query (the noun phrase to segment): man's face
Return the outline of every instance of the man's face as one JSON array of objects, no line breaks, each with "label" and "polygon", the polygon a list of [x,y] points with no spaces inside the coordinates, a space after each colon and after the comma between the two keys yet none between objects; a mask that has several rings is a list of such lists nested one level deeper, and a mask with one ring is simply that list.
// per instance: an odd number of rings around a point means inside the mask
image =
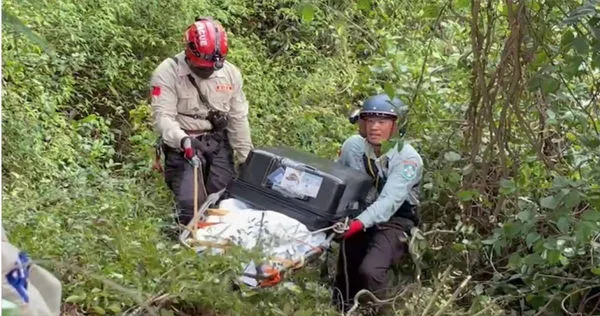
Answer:
[{"label": "man's face", "polygon": [[206,79],[210,77],[214,72],[214,67],[195,67],[192,65],[190,65],[190,70],[196,75],[201,78]]},{"label": "man's face", "polygon": [[364,118],[366,133],[366,137],[368,142],[374,145],[380,145],[383,141],[387,140],[391,137],[394,127],[395,120],[393,118],[377,117],[367,117]]},{"label": "man's face", "polygon": [[210,77],[214,72],[215,71],[214,67],[210,67],[202,66],[197,65],[192,62],[186,57],[185,60],[191,71],[193,73],[197,76],[201,78],[206,79]]}]

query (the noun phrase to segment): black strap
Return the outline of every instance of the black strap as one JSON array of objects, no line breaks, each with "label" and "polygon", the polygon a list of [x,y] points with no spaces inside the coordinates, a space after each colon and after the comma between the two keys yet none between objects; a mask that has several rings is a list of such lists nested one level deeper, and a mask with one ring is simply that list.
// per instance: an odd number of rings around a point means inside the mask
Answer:
[{"label": "black strap", "polygon": [[363,158],[363,163],[366,171],[368,175],[372,178],[373,182],[373,184],[376,188],[377,192],[380,193],[385,184],[387,179],[379,177],[379,171],[373,159],[369,159],[364,153]]},{"label": "black strap", "polygon": [[[201,91],[195,80],[191,74],[188,74],[187,77],[189,81],[190,81],[197,91],[200,99],[202,103],[206,105],[209,109],[214,109],[208,101],[207,99]],[[175,56],[171,56],[170,58],[175,61],[176,64],[178,64],[178,60]],[[191,115],[187,115],[185,116],[189,116]],[[184,115],[186,114],[181,114]]]},{"label": "black strap", "polygon": [[203,95],[194,78],[191,74],[186,75],[190,81],[197,91],[201,102],[207,106],[209,110],[209,112],[206,118],[213,126],[213,130],[222,130],[227,125],[228,117],[227,113],[218,110],[213,107],[212,106],[204,95]]},{"label": "black strap", "polygon": [[[363,154],[363,163],[366,171],[370,177],[374,180],[378,175],[378,169],[376,165],[375,164],[373,159],[369,159],[366,155],[367,154]],[[368,161],[371,160],[370,162]]]},{"label": "black strap", "polygon": [[195,119],[200,119],[204,120],[208,117],[205,115],[193,114],[189,114],[185,113],[177,112],[178,115],[180,115],[188,117]]},{"label": "black strap", "polygon": [[195,88],[196,88],[197,91],[200,99],[202,103],[206,105],[209,109],[214,110],[214,109],[210,104],[207,99],[201,91],[195,80],[191,74],[188,74],[187,77]]},{"label": "black strap", "polygon": [[[206,105],[209,109],[213,109],[212,108],[206,97],[201,92],[195,80],[191,74],[186,75],[190,81],[197,91],[200,99],[202,103]],[[190,114],[178,112],[178,114],[184,116],[196,119],[206,119],[206,115]],[[177,64],[178,64],[178,59],[174,56],[169,57]]]}]

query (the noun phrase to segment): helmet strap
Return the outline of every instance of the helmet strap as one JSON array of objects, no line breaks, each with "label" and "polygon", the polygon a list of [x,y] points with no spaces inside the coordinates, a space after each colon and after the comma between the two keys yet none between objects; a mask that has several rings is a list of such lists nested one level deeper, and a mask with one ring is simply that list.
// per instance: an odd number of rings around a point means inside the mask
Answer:
[{"label": "helmet strap", "polygon": [[363,138],[366,138],[366,124],[364,120],[362,119],[358,119],[359,133]]},{"label": "helmet strap", "polygon": [[220,48],[221,41],[221,37],[222,35],[220,34],[218,26],[213,23],[214,29],[215,27],[216,41],[214,55],[215,62],[214,66],[215,70],[221,69],[223,66],[223,62],[221,58],[221,46]]},{"label": "helmet strap", "polygon": [[399,130],[397,120],[395,120],[392,126],[392,129],[390,135],[388,139],[389,140],[395,136],[396,135],[397,135]]}]

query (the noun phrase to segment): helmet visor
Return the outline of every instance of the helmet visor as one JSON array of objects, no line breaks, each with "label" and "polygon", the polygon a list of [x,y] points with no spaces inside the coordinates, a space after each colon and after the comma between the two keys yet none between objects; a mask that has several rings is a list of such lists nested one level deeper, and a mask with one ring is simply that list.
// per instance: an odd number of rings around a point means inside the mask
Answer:
[{"label": "helmet visor", "polygon": [[371,117],[385,118],[392,119],[396,119],[397,115],[394,113],[379,111],[364,111],[366,112],[361,112],[359,116],[361,120],[362,119],[365,119]]}]

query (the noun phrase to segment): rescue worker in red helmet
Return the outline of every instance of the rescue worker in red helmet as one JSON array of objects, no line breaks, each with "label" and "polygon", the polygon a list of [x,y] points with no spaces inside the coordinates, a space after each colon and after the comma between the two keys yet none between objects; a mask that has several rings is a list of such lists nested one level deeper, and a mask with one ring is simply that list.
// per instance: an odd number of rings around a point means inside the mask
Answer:
[{"label": "rescue worker in red helmet", "polygon": [[228,52],[228,41],[226,32],[219,22],[210,18],[196,18],[195,22],[188,27],[184,34],[185,49],[176,55],[163,60],[151,75],[151,104],[155,128],[161,139],[159,147],[165,154],[164,173],[166,183],[175,196],[177,207],[178,219],[181,224],[187,225],[193,216],[194,174],[190,161],[196,154],[202,162],[199,174],[198,205],[202,204],[207,195],[224,189],[234,177],[236,165],[243,163],[253,147],[252,143],[248,118],[248,103],[243,90],[243,80],[240,70],[226,59]]}]

